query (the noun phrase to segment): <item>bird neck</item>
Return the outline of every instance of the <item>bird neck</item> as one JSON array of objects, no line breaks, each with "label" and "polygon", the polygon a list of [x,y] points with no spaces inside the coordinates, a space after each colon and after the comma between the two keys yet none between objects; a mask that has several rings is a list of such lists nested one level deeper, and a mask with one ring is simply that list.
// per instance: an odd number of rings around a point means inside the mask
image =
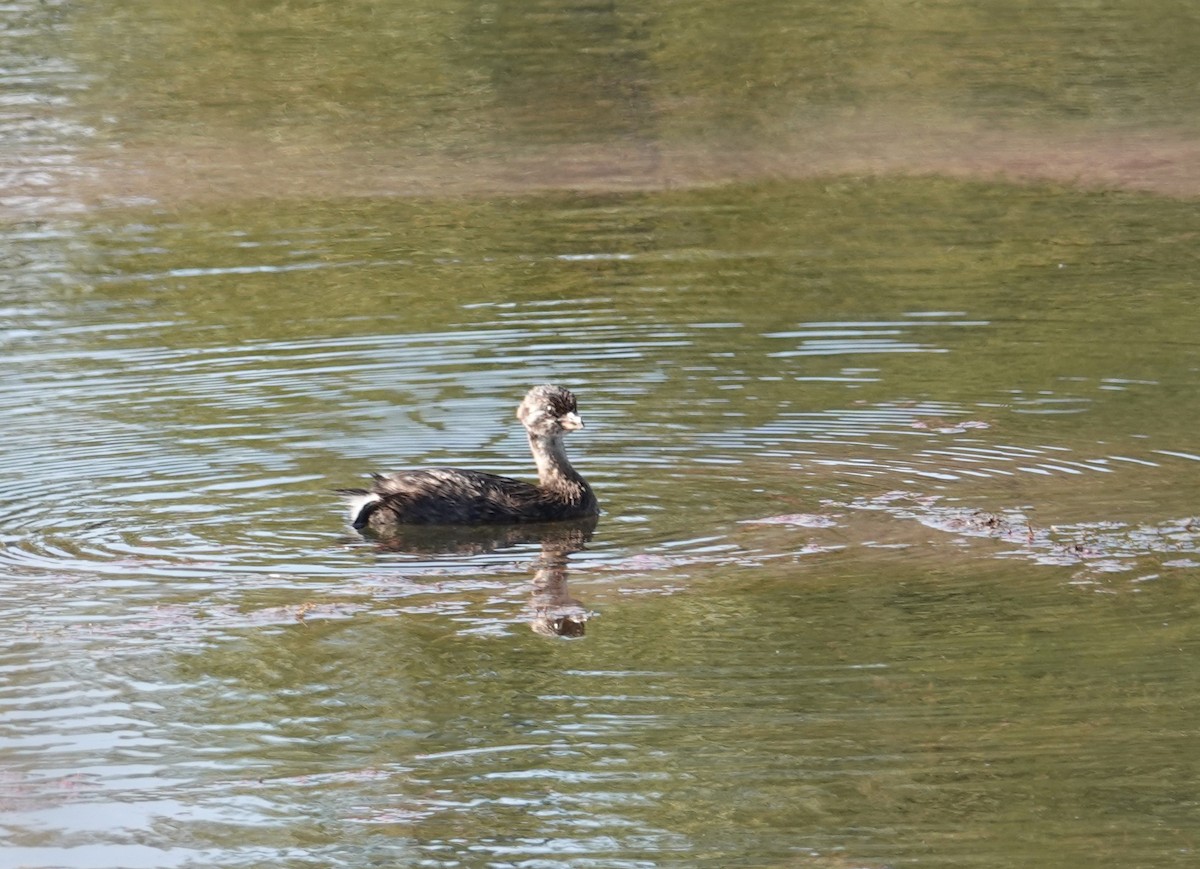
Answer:
[{"label": "bird neck", "polygon": [[586,489],[587,485],[583,478],[572,466],[566,454],[562,436],[544,436],[528,433],[529,445],[537,467],[540,486],[547,489],[565,490]]}]

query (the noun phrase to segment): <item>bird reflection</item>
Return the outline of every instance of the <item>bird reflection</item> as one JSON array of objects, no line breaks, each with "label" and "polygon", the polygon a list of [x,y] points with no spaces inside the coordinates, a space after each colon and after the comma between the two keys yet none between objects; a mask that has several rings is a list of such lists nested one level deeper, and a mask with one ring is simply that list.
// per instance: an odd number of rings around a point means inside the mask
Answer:
[{"label": "bird reflection", "polygon": [[568,562],[571,555],[584,549],[597,524],[597,518],[592,516],[567,522],[502,526],[439,526],[423,525],[393,526],[384,534],[361,532],[381,551],[422,555],[439,554],[471,555],[491,552],[520,544],[541,543],[541,551],[532,580],[532,590],[529,608],[531,629],[542,636],[583,637],[590,613],[582,603],[569,595],[567,584]]},{"label": "bird reflection", "polygon": [[584,635],[589,612],[580,602],[570,596],[567,586],[567,564],[570,554],[583,548],[583,541],[572,542],[542,540],[542,550],[532,582],[533,590],[530,603],[532,617],[530,623],[532,631],[546,636],[579,637]]}]

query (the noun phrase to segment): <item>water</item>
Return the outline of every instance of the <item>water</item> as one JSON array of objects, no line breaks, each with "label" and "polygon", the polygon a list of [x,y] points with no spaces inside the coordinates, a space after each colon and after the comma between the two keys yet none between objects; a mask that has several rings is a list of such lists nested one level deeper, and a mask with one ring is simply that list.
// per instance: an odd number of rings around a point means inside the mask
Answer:
[{"label": "water", "polygon": [[[1182,78],[1199,39],[1189,10],[991,3],[968,10],[799,5],[551,4],[486,7],[363,4],[207,5],[11,3],[3,40],[0,446],[0,865],[36,867],[303,866],[1191,866],[1199,827],[1190,758],[1197,735],[1198,422],[1193,90]],[[587,427],[567,444],[605,507],[595,529],[375,542],[353,534],[331,489],[357,484],[368,471],[447,463],[525,477],[531,465],[513,409],[528,386],[548,380],[575,389]]]}]

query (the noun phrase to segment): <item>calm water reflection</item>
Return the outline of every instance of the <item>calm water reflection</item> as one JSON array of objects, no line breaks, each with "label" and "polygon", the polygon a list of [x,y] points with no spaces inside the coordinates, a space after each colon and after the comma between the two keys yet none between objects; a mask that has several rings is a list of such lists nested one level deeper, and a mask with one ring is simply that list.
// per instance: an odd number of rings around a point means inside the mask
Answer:
[{"label": "calm water reflection", "polygon": [[[1200,458],[1193,143],[1194,16],[1177,10],[983,4],[972,11],[807,4],[508,5],[210,4],[198,15],[175,3],[14,4],[1,43],[0,251],[0,472],[0,865],[52,867],[279,866],[1192,866],[1198,817],[1187,759],[1196,740]],[[376,470],[445,463],[519,476],[533,472],[512,406],[532,383],[569,384],[590,423],[570,446],[606,509],[595,527],[367,539],[351,532],[333,490]]]}]

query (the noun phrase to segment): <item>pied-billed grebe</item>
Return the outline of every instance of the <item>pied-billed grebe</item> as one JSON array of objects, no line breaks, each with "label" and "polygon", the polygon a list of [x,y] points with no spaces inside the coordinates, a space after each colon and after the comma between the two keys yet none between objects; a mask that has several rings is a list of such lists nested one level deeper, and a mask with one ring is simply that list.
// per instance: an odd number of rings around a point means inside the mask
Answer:
[{"label": "pied-billed grebe", "polygon": [[487,473],[453,468],[433,468],[372,475],[374,482],[371,488],[338,490],[349,498],[351,522],[356,529],[384,530],[399,525],[422,524],[496,524],[558,521],[598,515],[598,503],[590,486],[570,464],[563,445],[564,434],[583,428],[573,393],[561,387],[546,384],[532,388],[517,409],[517,417],[525,427],[539,477],[538,485]]}]

